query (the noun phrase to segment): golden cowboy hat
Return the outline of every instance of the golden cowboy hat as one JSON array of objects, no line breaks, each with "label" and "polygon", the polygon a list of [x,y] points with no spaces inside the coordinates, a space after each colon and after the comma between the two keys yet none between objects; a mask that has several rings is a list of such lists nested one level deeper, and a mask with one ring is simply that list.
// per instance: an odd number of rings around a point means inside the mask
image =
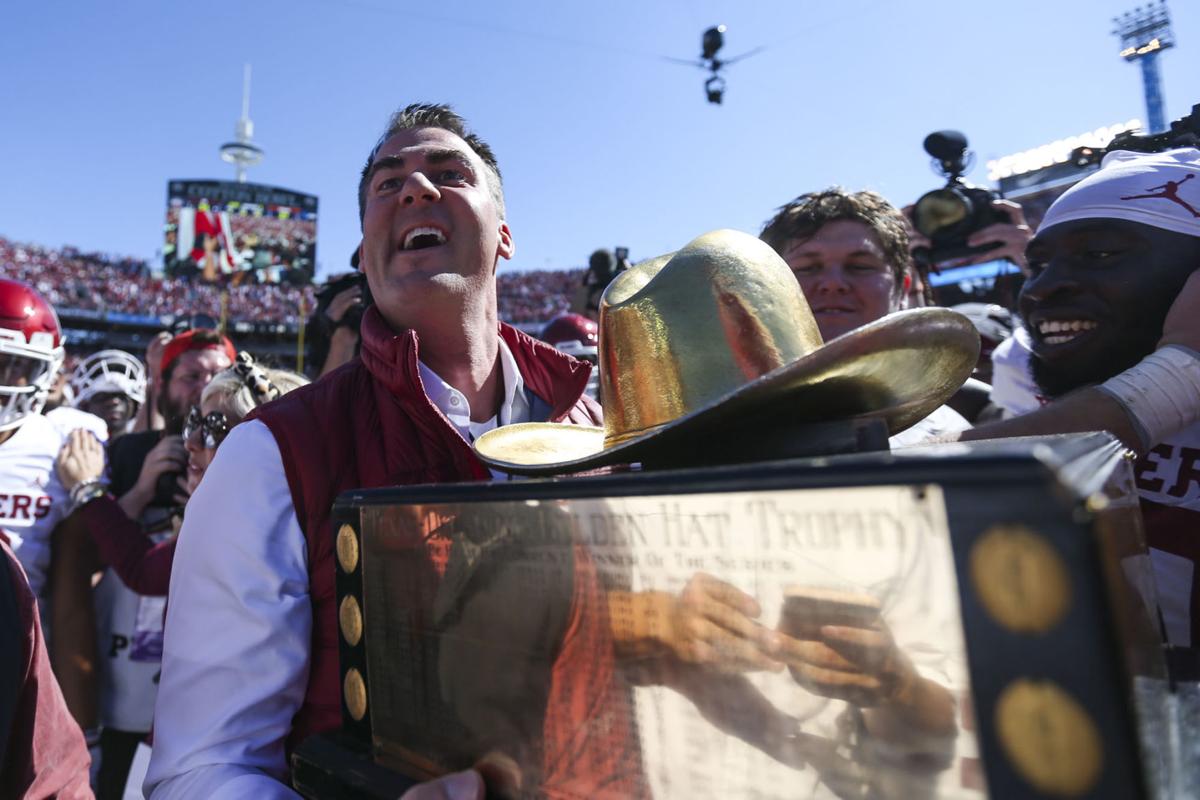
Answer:
[{"label": "golden cowboy hat", "polygon": [[965,316],[937,307],[894,313],[824,344],[809,305],[788,266],[768,245],[743,232],[722,229],[699,237],[675,253],[645,261],[619,275],[606,290],[600,302],[599,365],[604,428],[545,423],[514,424],[495,429],[476,439],[475,451],[486,464],[513,474],[540,475],[574,472],[608,464],[640,462],[652,452],[752,415],[768,430],[773,418],[816,423],[855,418],[882,418],[893,435],[924,418],[958,390],[975,367],[979,350],[979,335]]}]

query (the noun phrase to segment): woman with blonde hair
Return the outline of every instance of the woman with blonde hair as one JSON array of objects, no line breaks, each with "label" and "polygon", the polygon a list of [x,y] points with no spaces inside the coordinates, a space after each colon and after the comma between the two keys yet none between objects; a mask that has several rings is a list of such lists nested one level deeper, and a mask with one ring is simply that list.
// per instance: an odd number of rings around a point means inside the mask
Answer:
[{"label": "woman with blonde hair", "polygon": [[[82,509],[82,518],[97,546],[101,559],[114,569],[125,585],[138,594],[154,596],[166,595],[176,542],[175,538],[156,544],[141,531],[138,523],[125,514],[102,480],[104,468],[104,447],[90,432],[82,429],[73,432],[59,456],[56,467],[63,485],[70,492],[71,510]],[[189,495],[194,491],[227,433],[253,409],[308,383],[308,379],[291,371],[263,368],[243,350],[233,366],[217,375],[204,390],[199,407],[192,408],[186,420],[183,433],[188,456],[187,469],[183,478]]]}]

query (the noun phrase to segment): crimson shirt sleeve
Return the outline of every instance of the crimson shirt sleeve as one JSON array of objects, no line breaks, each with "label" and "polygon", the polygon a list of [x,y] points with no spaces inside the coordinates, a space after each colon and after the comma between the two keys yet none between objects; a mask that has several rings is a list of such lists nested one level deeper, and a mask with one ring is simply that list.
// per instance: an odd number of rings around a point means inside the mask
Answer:
[{"label": "crimson shirt sleeve", "polygon": [[175,547],[176,538],[157,544],[145,535],[136,521],[130,519],[113,497],[106,495],[84,505],[81,512],[89,532],[96,544],[102,560],[113,568],[126,586],[138,594],[150,596],[163,596],[167,594]]},{"label": "crimson shirt sleeve", "polygon": [[23,643],[19,653],[0,653],[0,658],[19,658],[19,682],[4,753],[0,753],[0,797],[55,797],[64,800],[93,797],[89,784],[90,759],[82,732],[69,712],[51,668],[42,633],[36,602],[23,571],[7,544],[0,540],[0,563],[0,580],[11,581],[16,597],[16,617],[0,620],[1,625],[16,624]]},{"label": "crimson shirt sleeve", "polygon": [[596,570],[585,545],[575,544],[575,576],[571,614],[561,649],[553,667],[544,728],[544,781],[541,791],[550,798],[648,798],[634,718],[632,694],[617,675],[607,603]]}]

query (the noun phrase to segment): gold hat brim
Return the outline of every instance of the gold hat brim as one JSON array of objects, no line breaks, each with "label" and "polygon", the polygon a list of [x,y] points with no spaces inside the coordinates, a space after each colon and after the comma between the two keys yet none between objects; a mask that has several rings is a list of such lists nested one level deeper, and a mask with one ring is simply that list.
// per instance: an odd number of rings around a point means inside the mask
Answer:
[{"label": "gold hat brim", "polygon": [[534,476],[577,472],[607,465],[643,461],[649,453],[664,452],[681,436],[693,437],[750,414],[762,419],[764,427],[787,414],[791,422],[817,423],[848,419],[877,418],[885,421],[892,435],[912,426],[948,400],[962,386],[976,365],[980,347],[978,332],[964,315],[941,308],[924,308],[894,313],[839,337],[803,357],[773,371],[696,410],[614,446],[606,447],[604,428],[547,423],[526,423],[499,427],[478,438],[473,445],[479,458],[491,467],[513,474]]}]

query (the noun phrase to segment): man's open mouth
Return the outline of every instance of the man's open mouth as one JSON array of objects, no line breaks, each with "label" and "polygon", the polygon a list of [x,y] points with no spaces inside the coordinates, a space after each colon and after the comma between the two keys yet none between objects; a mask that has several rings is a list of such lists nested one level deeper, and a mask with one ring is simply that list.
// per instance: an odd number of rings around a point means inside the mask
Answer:
[{"label": "man's open mouth", "polygon": [[1072,320],[1044,320],[1035,325],[1038,335],[1042,342],[1048,345],[1055,345],[1064,344],[1072,341],[1084,334],[1097,328],[1098,324],[1094,320],[1074,319]]},{"label": "man's open mouth", "polygon": [[405,235],[401,249],[405,251],[414,251],[439,246],[446,242],[446,235],[439,229],[429,226],[421,226],[411,230]]}]

